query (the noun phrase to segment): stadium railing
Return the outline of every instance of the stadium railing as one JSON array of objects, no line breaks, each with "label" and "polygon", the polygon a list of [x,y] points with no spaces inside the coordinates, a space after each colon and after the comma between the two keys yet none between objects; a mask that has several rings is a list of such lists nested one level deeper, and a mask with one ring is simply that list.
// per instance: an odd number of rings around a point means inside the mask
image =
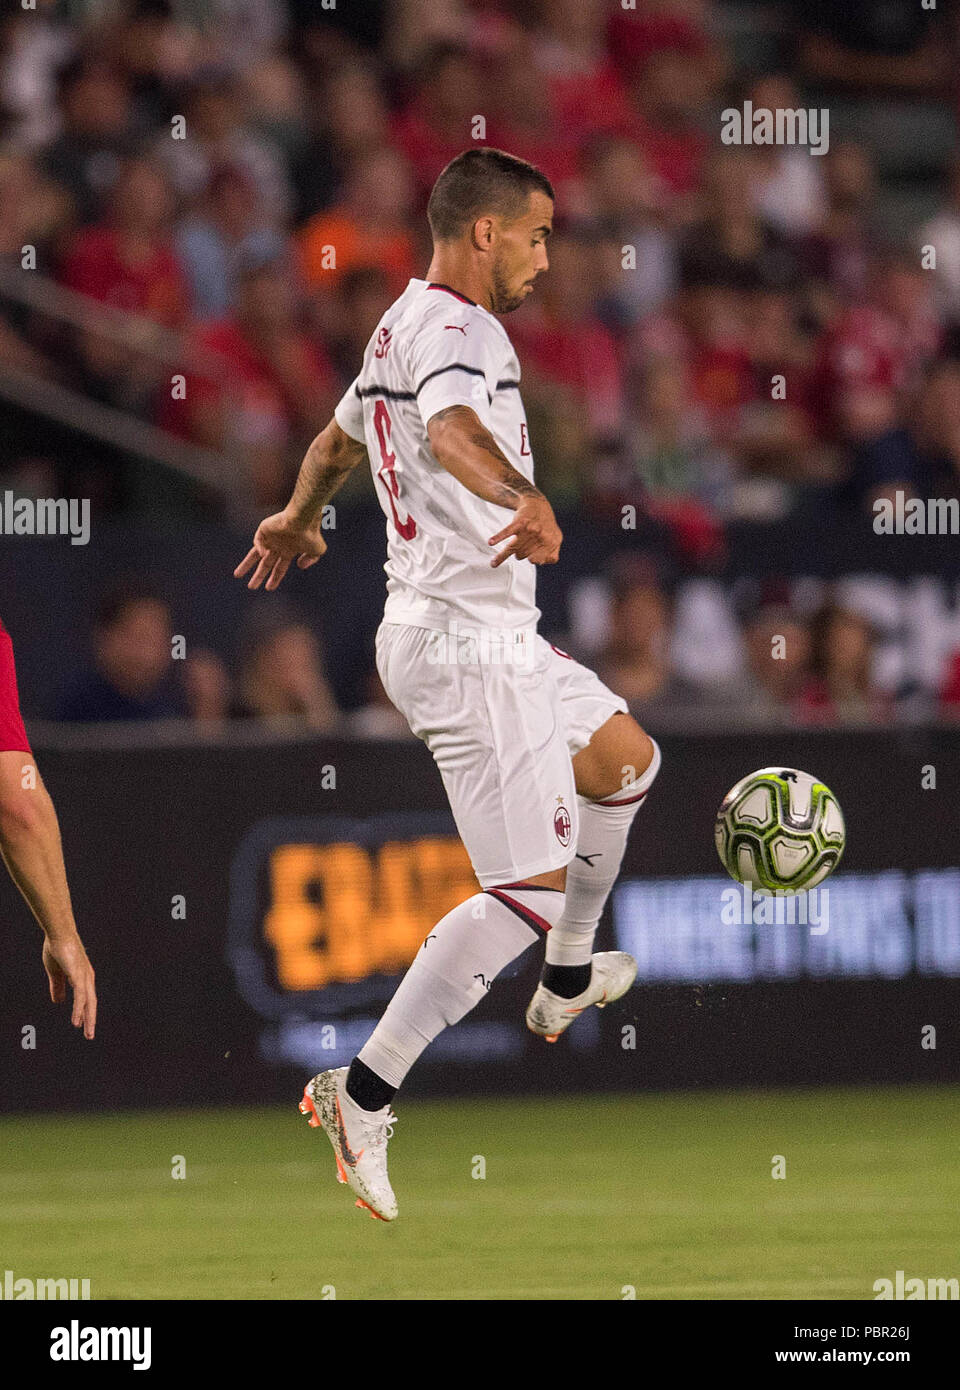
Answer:
[{"label": "stadium railing", "polygon": [[[42,375],[11,368],[0,363],[0,396],[13,404],[126,453],[173,470],[214,493],[227,516],[239,522],[248,520],[235,487],[237,460],[183,439],[127,411],[94,400]],[[201,351],[182,336],[144,317],[81,295],[36,272],[26,276],[0,261],[0,296],[61,324],[110,339],[132,353],[175,365],[178,372],[192,371],[216,382],[231,402],[236,397],[229,367],[220,357]]]}]

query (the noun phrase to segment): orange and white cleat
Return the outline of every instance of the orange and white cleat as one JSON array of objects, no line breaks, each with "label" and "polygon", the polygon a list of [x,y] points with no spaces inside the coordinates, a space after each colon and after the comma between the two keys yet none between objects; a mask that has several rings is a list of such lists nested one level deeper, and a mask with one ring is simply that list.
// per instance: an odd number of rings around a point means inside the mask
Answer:
[{"label": "orange and white cleat", "polygon": [[539,983],[526,1013],[526,1023],[529,1030],[553,1043],[570,1024],[590,1006],[602,1007],[622,997],[634,982],[638,968],[636,962],[629,954],[622,952],[603,952],[592,955],[592,970],[590,984],[580,995],[568,999],[554,994]]},{"label": "orange and white cleat", "polygon": [[308,1118],[309,1126],[322,1128],[331,1142],[336,1160],[338,1181],[349,1185],[357,1197],[356,1205],[369,1211],[374,1218],[388,1222],[397,1219],[398,1207],[387,1173],[386,1148],[397,1119],[389,1105],[376,1112],[365,1111],[354,1102],[346,1092],[347,1066],[318,1074],[307,1083],[298,1110]]}]

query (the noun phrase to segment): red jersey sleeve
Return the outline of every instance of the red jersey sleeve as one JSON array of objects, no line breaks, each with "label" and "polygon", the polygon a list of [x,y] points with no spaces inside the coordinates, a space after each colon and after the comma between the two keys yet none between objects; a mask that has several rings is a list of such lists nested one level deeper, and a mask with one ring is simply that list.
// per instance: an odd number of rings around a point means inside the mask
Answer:
[{"label": "red jersey sleeve", "polygon": [[0,622],[0,751],[18,751],[31,752],[20,712],[12,640]]}]

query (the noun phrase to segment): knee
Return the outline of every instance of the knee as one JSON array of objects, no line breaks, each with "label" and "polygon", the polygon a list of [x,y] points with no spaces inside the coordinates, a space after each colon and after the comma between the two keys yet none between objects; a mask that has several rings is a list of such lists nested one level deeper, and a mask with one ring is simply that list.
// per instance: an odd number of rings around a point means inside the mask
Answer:
[{"label": "knee", "polygon": [[617,713],[602,727],[587,746],[574,757],[574,768],[578,793],[589,800],[600,800],[631,784],[652,771],[651,781],[659,767],[660,754],[657,744],[629,714]]},{"label": "knee", "polygon": [[644,775],[656,760],[659,764],[659,749],[657,744],[631,716],[627,716],[633,727],[631,731],[632,756],[625,759],[621,774],[625,775],[632,770],[633,774],[630,780],[636,780]]}]

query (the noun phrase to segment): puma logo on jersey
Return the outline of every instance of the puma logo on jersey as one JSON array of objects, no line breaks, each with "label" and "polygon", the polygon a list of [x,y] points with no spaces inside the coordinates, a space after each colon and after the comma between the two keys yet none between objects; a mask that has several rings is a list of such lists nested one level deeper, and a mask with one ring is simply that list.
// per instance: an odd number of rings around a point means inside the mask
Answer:
[{"label": "puma logo on jersey", "polygon": [[444,325],[444,329],[452,329],[456,331],[459,331],[465,335],[466,335],[466,326],[460,325]]}]

